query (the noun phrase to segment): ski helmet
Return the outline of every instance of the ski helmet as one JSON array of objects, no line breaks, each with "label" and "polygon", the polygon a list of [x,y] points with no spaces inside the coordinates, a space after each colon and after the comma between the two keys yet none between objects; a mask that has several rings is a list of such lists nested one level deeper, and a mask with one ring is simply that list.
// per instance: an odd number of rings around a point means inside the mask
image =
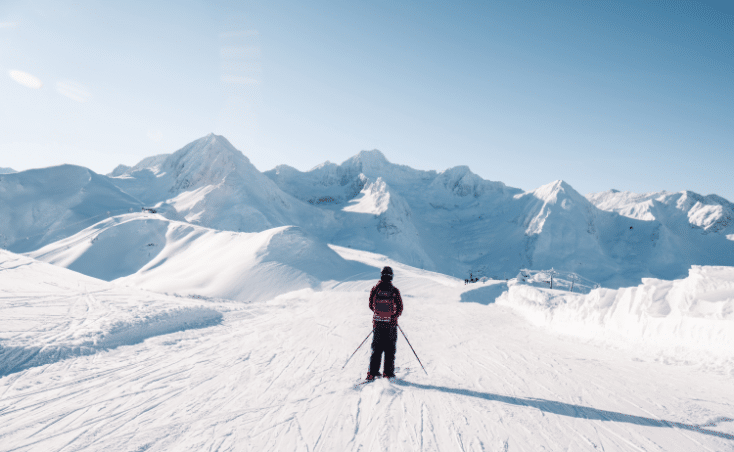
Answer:
[{"label": "ski helmet", "polygon": [[392,280],[393,276],[393,271],[391,267],[387,266],[386,266],[382,269],[381,274],[382,278],[387,278],[390,280]]}]

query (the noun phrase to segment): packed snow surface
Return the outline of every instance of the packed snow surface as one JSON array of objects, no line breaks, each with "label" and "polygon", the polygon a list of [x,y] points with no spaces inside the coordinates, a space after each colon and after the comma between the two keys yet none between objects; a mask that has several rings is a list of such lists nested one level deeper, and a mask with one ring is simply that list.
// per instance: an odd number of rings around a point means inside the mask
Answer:
[{"label": "packed snow surface", "polygon": [[[254,303],[219,299],[195,300],[223,315],[222,321],[206,328],[180,330],[97,353],[23,366],[0,377],[0,436],[4,450],[105,450],[114,451],[199,450],[378,451],[423,450],[430,451],[479,450],[517,451],[540,450],[671,451],[734,450],[734,394],[731,390],[731,376],[699,365],[663,361],[645,349],[584,341],[535,326],[511,308],[493,302],[508,287],[505,281],[468,284],[441,274],[407,266],[377,254],[332,245],[332,251],[373,271],[360,277],[326,282],[317,290],[306,288]],[[88,277],[60,279],[50,286],[32,270],[54,268],[23,257],[7,256],[0,273],[17,272],[3,280],[2,307],[19,306],[15,315],[0,317],[2,337],[29,335],[44,338],[46,346],[90,335],[83,311],[95,312],[94,300],[120,301],[158,312],[168,310],[170,298],[122,287],[101,293]],[[383,265],[391,265],[406,308],[399,324],[426,368],[425,374],[401,334],[396,360],[398,379],[354,387],[366,374],[370,342],[346,360],[370,332],[371,314],[367,306],[367,295]],[[680,284],[719,290],[709,294],[715,301],[728,297],[727,275],[701,269],[701,281]],[[37,303],[51,307],[53,298],[67,310],[64,316],[23,314]],[[54,335],[45,333],[47,322],[68,322]],[[719,315],[703,309],[689,309],[711,322]],[[184,305],[193,300],[174,298]],[[131,295],[113,297],[125,290]]]},{"label": "packed snow surface", "polygon": [[207,326],[220,322],[222,315],[215,310],[193,302],[117,286],[71,271],[5,251],[0,251],[0,344],[0,377],[31,367],[52,363],[69,357],[92,354],[122,345],[137,343],[149,337],[195,327]]}]

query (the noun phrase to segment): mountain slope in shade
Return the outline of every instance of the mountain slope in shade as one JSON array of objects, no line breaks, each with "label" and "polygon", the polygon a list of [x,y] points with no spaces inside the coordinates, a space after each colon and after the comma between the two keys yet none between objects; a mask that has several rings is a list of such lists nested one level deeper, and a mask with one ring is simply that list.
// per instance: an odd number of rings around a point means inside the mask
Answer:
[{"label": "mountain slope in shade", "polygon": [[[487,252],[475,243],[465,241],[461,230],[484,213],[523,191],[507,187],[500,182],[487,181],[474,174],[465,166],[455,167],[442,172],[416,170],[409,167],[390,163],[379,150],[363,151],[339,165],[327,162],[305,173],[284,165],[264,173],[278,184],[286,192],[325,211],[333,212],[342,227],[332,234],[325,233],[325,239],[334,244],[379,252],[411,265],[452,274],[468,274],[472,268],[482,271],[477,260]],[[391,208],[368,213],[361,206],[376,196],[395,200]],[[486,239],[473,236],[481,242]]]},{"label": "mountain slope in shade", "polygon": [[352,248],[379,252],[408,265],[431,270],[436,269],[436,264],[424,250],[420,235],[413,221],[414,216],[411,208],[405,199],[394,190],[379,176],[374,182],[365,177],[365,185],[358,195],[350,200],[340,211],[336,212],[336,217],[339,221],[340,227],[335,234],[328,234],[328,242]]},{"label": "mountain slope in shade", "polygon": [[245,232],[258,232],[278,226],[301,224],[312,226],[322,226],[328,223],[328,217],[309,206],[299,202],[279,189],[277,185],[259,172],[241,152],[236,149],[223,137],[211,134],[189,144],[175,153],[148,158],[112,178],[112,182],[125,191],[137,197],[170,218],[218,229]]},{"label": "mountain slope in shade", "polygon": [[318,289],[322,281],[345,280],[358,274],[369,273],[379,276],[379,270],[343,259],[326,245],[299,228],[293,226],[274,228],[258,233],[239,233],[215,230],[166,219],[159,214],[135,213],[107,219],[72,236],[27,254],[33,258],[68,268],[93,277],[156,291],[249,301],[272,298],[280,294],[306,288]]},{"label": "mountain slope in shade", "polygon": [[0,174],[6,174],[13,173],[17,172],[13,169],[8,167],[0,167]]},{"label": "mountain slope in shade", "polygon": [[105,176],[98,175],[89,169],[73,165],[63,165],[47,168],[29,170],[0,176],[0,247],[16,252],[30,251],[73,234],[97,222],[106,217],[140,209],[141,202],[113,185]]}]

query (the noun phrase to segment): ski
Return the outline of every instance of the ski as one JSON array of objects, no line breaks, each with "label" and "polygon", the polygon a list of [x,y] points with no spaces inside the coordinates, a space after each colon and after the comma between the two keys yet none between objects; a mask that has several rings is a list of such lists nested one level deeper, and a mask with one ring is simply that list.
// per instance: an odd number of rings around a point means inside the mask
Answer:
[{"label": "ski", "polygon": [[389,381],[402,381],[402,378],[397,377],[388,378],[384,378],[381,376],[376,376],[374,379],[370,380],[361,380],[357,383],[354,386],[355,389],[372,382],[382,379],[386,379]]}]

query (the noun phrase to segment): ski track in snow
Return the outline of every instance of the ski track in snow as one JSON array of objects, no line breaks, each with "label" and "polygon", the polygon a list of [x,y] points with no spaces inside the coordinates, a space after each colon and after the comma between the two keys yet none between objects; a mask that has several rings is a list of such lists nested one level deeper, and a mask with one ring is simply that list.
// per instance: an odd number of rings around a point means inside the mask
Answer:
[{"label": "ski track in snow", "polygon": [[[370,349],[368,340],[342,371],[342,365],[371,328],[366,294],[375,281],[342,281],[319,293],[309,289],[289,293],[264,303],[208,302],[225,317],[219,325],[150,337],[143,342],[22,370],[0,378],[0,448],[4,451],[67,451],[90,450],[125,451],[187,450],[306,451],[527,451],[531,450],[678,451],[734,451],[734,395],[729,378],[688,367],[631,358],[630,352],[557,336],[536,328],[504,305],[458,302],[462,291],[472,289],[448,277],[396,265],[396,284],[404,295],[405,311],[401,324],[428,371],[426,376],[403,338],[399,337],[396,363],[401,381],[379,381],[354,388],[354,379],[365,376]],[[73,305],[73,310],[97,309],[94,291]],[[377,256],[364,254],[363,262],[373,265]],[[84,321],[74,320],[67,328],[82,328]]]}]

